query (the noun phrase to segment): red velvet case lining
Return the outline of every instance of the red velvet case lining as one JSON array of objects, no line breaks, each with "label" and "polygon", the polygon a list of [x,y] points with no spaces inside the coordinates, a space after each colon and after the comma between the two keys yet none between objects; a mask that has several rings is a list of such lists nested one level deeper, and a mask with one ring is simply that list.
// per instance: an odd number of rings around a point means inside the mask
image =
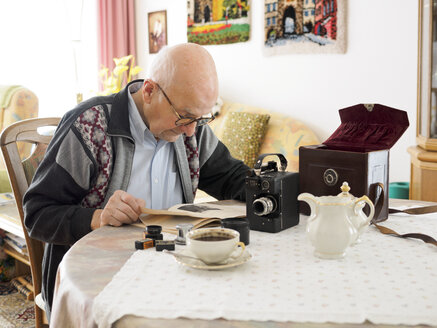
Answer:
[{"label": "red velvet case lining", "polygon": [[379,104],[366,105],[362,104],[357,105],[339,110],[340,118],[342,123],[336,130],[324,143],[329,149],[338,150],[364,152],[386,149],[390,149],[402,135],[409,125],[407,112],[389,107]]}]

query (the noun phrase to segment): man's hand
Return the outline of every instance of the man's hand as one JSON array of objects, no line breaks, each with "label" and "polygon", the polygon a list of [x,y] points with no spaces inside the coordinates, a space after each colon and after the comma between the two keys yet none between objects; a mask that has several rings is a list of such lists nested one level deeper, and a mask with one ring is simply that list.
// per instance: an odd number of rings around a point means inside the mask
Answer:
[{"label": "man's hand", "polygon": [[117,190],[110,198],[104,209],[99,209],[94,212],[91,223],[91,229],[94,230],[102,226],[108,225],[115,226],[120,226],[124,224],[130,224],[136,222],[141,212],[141,208],[145,206],[145,201],[131,195],[124,191]]}]

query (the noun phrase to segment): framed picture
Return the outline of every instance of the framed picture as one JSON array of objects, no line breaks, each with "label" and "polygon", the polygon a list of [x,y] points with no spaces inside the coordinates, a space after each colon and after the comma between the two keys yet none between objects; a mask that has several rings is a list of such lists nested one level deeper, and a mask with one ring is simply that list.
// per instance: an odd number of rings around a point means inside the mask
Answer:
[{"label": "framed picture", "polygon": [[148,13],[148,25],[149,49],[149,53],[152,54],[157,53],[163,46],[167,45],[167,27],[166,10],[161,11],[153,12]]},{"label": "framed picture", "polygon": [[250,9],[249,0],[187,0],[187,37],[188,41],[202,45],[214,45],[235,43],[248,41],[250,36]]},{"label": "framed picture", "polygon": [[346,10],[347,0],[264,0],[264,44],[265,54],[270,55],[288,53],[346,53]]}]

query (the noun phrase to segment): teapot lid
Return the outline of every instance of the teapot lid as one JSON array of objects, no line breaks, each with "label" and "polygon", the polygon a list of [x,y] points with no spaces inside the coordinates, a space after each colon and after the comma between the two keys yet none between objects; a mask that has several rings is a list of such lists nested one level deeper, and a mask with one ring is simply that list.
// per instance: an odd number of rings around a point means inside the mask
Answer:
[{"label": "teapot lid", "polygon": [[349,187],[348,182],[345,181],[340,188],[342,191],[341,193],[336,196],[348,198],[350,199],[354,199],[355,197],[351,194],[349,192],[351,188]]},{"label": "teapot lid", "polygon": [[324,205],[346,205],[354,201],[355,197],[351,194],[349,192],[350,188],[348,184],[348,182],[343,182],[342,186],[339,188],[343,191],[342,192],[335,196],[331,195],[329,196],[325,196],[317,197],[319,204]]}]

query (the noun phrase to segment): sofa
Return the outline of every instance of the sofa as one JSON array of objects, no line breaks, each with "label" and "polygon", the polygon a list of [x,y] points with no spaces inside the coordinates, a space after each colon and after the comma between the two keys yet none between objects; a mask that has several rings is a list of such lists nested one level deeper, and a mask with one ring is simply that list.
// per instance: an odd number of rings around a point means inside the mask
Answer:
[{"label": "sofa", "polygon": [[321,143],[315,133],[301,122],[288,115],[253,106],[237,103],[225,102],[215,120],[210,123],[211,128],[219,139],[223,141],[223,137],[227,126],[227,120],[233,112],[245,113],[266,114],[270,116],[264,135],[261,142],[259,150],[257,155],[267,153],[282,153],[286,158],[288,162],[287,171],[298,171],[299,159],[299,146],[318,144]]},{"label": "sofa", "polygon": [[[313,131],[304,124],[288,115],[245,104],[229,102],[223,102],[215,119],[209,124],[216,135],[230,150],[233,156],[242,160],[250,167],[253,167],[254,162],[259,154],[270,153],[280,153],[284,155],[288,162],[287,171],[296,172],[299,170],[299,147],[307,145],[319,144],[320,141]],[[251,138],[251,142],[259,145],[249,145],[256,149],[256,152],[252,152],[252,157],[250,161],[246,161],[246,158],[232,152],[232,148],[239,149],[243,148],[242,144],[246,143],[250,137],[246,135],[240,136],[240,130],[246,128],[251,125],[255,125],[254,120],[248,119],[244,114],[246,113],[251,116],[264,116],[264,128],[261,132],[260,129],[256,128],[260,133],[256,134],[256,138]],[[198,191],[196,198],[196,202],[212,200],[207,194],[202,191]],[[245,120],[238,129],[233,130],[230,120]],[[264,161],[272,159],[277,159],[277,157],[267,157]],[[241,142],[233,143],[238,139],[242,139]]]}]

